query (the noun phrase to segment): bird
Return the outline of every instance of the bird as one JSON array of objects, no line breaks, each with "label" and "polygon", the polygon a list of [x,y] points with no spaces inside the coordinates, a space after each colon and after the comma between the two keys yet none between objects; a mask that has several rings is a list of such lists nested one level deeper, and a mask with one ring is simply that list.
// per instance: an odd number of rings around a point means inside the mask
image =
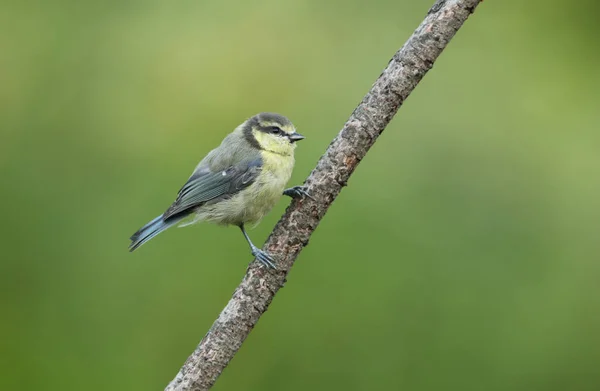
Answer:
[{"label": "bird", "polygon": [[305,186],[296,186],[286,189],[286,185],[291,176],[295,162],[294,153],[296,142],[306,138],[297,132],[291,121],[282,114],[264,112],[253,116],[245,121],[223,139],[222,143],[206,155],[196,167],[187,181],[179,191],[174,202],[163,214],[150,221],[131,236],[128,251],[132,252],[160,233],[175,225],[186,226],[204,221],[224,225],[234,225],[239,227],[250,248],[252,255],[260,262],[269,268],[276,268],[273,257],[253,244],[245,229],[246,225],[256,225],[272,208],[283,194],[294,198],[311,197]]}]

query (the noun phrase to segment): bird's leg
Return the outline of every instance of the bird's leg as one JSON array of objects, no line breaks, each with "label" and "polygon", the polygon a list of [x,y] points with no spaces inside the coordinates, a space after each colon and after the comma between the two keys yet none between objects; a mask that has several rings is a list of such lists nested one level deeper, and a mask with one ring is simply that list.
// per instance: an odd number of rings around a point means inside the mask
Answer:
[{"label": "bird's leg", "polygon": [[313,200],[315,199],[308,193],[306,186],[294,186],[283,191],[283,194],[292,198],[298,198],[307,197]]},{"label": "bird's leg", "polygon": [[239,227],[241,230],[251,249],[252,255],[256,257],[256,259],[264,265],[270,268],[277,269],[273,262],[273,258],[267,253],[263,251],[254,245],[246,232],[243,224],[240,224]]}]

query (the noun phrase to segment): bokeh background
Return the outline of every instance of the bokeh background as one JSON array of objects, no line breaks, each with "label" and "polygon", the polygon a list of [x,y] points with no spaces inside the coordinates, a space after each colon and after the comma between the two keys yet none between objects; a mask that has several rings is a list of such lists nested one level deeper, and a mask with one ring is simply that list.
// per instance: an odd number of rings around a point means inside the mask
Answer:
[{"label": "bokeh background", "polygon": [[[166,387],[228,300],[251,258],[238,229],[205,225],[169,230],[133,254],[127,253],[128,236],[169,205],[197,162],[240,122],[259,111],[277,111],[290,117],[307,139],[299,145],[293,184],[301,183],[390,58],[420,22],[434,0],[376,1],[108,1],[4,1],[0,6],[0,225],[0,390],[160,390]],[[590,0],[572,4],[556,0],[492,0],[483,2],[409,99],[358,169],[302,253],[286,285],[213,389],[217,390],[600,390],[600,103],[598,2]],[[285,198],[250,236],[261,244],[290,201]]]}]

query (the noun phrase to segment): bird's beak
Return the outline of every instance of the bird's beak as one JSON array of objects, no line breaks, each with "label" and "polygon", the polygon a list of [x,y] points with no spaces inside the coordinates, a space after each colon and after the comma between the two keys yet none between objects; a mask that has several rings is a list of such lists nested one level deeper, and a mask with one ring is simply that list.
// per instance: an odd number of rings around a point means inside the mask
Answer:
[{"label": "bird's beak", "polygon": [[293,142],[295,142],[301,140],[305,138],[304,136],[296,132],[294,132],[288,136],[290,141]]}]

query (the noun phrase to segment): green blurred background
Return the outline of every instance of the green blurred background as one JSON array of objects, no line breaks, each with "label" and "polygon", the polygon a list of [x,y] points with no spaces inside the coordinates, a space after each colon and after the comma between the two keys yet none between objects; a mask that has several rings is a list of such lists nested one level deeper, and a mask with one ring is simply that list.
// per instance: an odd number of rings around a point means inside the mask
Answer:
[{"label": "green blurred background", "polygon": [[[278,111],[290,117],[307,139],[299,145],[293,184],[301,183],[385,65],[422,19],[434,0],[376,1],[114,1],[4,1],[0,6],[0,162],[2,218],[0,264],[0,390],[161,390],[171,380],[230,297],[252,257],[237,229],[203,225],[168,231],[133,254],[127,253],[128,237],[143,224],[165,210],[198,161],[241,121],[260,111]],[[580,1],[577,7],[562,1],[487,0],[464,26],[367,156],[302,253],[286,285],[216,385],[214,390],[600,390],[600,103],[598,1]],[[250,236],[262,243],[289,202],[285,198]]]}]

